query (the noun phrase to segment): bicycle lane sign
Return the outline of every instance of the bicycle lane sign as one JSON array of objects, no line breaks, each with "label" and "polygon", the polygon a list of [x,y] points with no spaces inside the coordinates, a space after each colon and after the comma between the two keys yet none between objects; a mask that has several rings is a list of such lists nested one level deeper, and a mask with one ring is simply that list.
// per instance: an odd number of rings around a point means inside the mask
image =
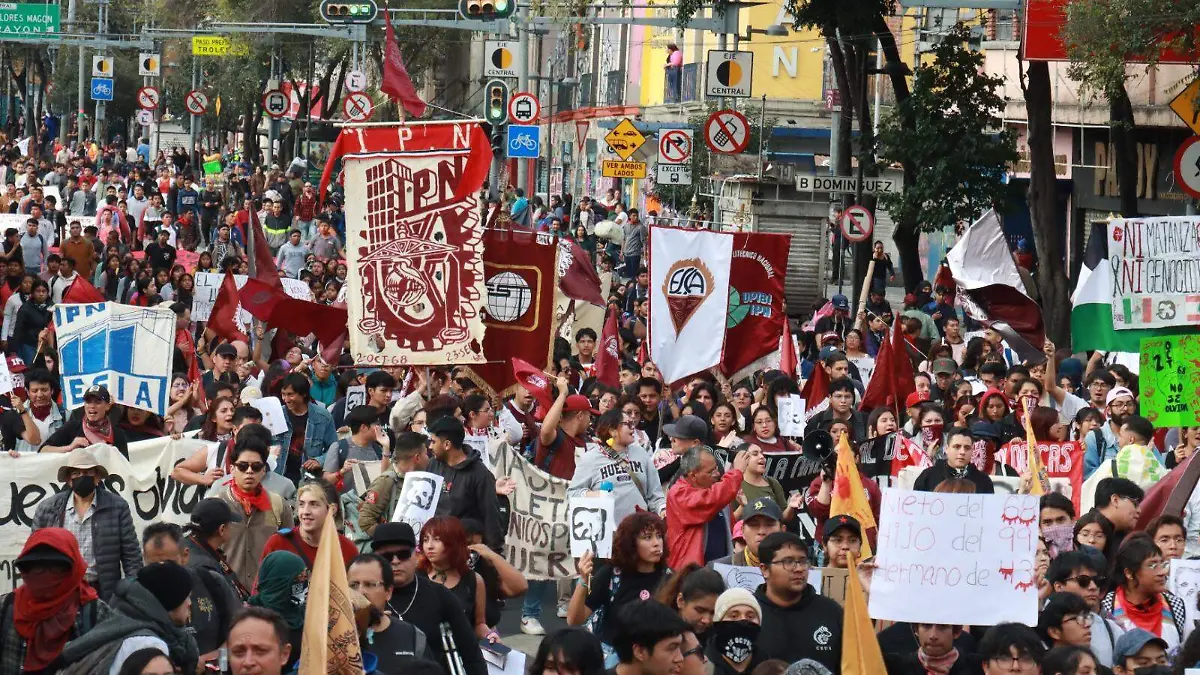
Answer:
[{"label": "bicycle lane sign", "polygon": [[508,132],[506,148],[507,157],[511,159],[517,158],[522,159],[537,159],[540,155],[540,127],[536,125],[515,125],[509,124],[507,128]]}]

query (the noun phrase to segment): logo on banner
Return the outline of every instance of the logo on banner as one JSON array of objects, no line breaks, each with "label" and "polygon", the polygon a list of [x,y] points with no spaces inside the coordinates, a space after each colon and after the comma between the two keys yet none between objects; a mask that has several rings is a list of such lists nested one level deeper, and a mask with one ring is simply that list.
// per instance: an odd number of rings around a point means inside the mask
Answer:
[{"label": "logo on banner", "polygon": [[735,288],[730,286],[727,322],[727,328],[732,328],[738,325],[749,316],[755,316],[769,319],[772,315],[774,298],[771,294],[757,291],[742,293]]},{"label": "logo on banner", "polygon": [[[533,304],[533,292],[531,284],[518,271],[502,271],[487,279],[485,283],[488,293],[486,306],[488,318],[496,322],[511,324],[522,323],[520,320],[526,316]],[[539,272],[535,269],[531,271],[536,276]],[[537,285],[536,278],[533,285]]]},{"label": "logo on banner", "polygon": [[707,266],[699,259],[686,259],[678,261],[668,269],[663,289],[672,322],[678,335],[698,308],[712,293],[714,278]]}]

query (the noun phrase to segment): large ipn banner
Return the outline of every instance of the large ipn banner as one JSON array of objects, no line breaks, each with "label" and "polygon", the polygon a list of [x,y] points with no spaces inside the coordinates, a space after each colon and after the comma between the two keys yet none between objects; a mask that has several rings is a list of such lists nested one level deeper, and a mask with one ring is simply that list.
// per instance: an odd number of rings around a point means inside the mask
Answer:
[{"label": "large ipn banner", "polygon": [[90,304],[62,304],[54,307],[54,322],[57,338],[64,403],[70,411],[82,406],[84,393],[95,384],[108,388],[113,402],[164,415],[169,405],[169,387],[174,349],[176,314],[168,307],[142,307],[107,302]]},{"label": "large ipn banner", "polygon": [[1200,216],[1150,218],[1114,219],[1108,226],[1108,262],[1111,267],[1113,324],[1117,330],[1188,325],[1200,322]]}]

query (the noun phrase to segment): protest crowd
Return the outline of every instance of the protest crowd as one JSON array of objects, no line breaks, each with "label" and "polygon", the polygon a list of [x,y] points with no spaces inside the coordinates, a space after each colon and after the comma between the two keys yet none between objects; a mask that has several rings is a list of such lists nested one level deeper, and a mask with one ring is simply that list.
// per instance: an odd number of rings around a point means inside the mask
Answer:
[{"label": "protest crowd", "polygon": [[[620,193],[528,199],[516,189],[491,202],[469,195],[485,237],[482,263],[511,240],[520,258],[549,260],[547,308],[559,291],[576,309],[532,326],[543,337],[507,337],[490,324],[483,342],[489,360],[407,365],[362,359],[395,335],[361,331],[355,301],[426,293],[427,278],[398,263],[376,290],[347,243],[354,180],[307,182],[298,171],[227,161],[216,175],[140,147],[55,148],[36,159],[2,148],[5,281],[0,286],[6,368],[0,368],[0,470],[14,482],[4,529],[11,590],[0,598],[0,673],[326,673],[326,654],[354,654],[344,672],[468,675],[707,675],[932,674],[1161,675],[1199,667],[1200,529],[1200,427],[1143,415],[1151,396],[1135,355],[1054,345],[1041,330],[998,319],[1015,302],[983,299],[969,282],[971,249],[891,306],[886,294],[897,272],[879,243],[860,303],[840,293],[803,310],[782,307],[783,280],[757,317],[773,321],[763,333],[734,334],[723,303],[681,303],[672,276],[696,249],[710,279],[723,275],[708,232],[662,227],[622,203]],[[542,640],[528,660],[504,644],[500,617],[519,608],[519,632]],[[758,257],[787,256],[787,240],[765,240]],[[737,282],[737,256],[725,253],[725,284]],[[1015,284],[1029,273],[1005,251]],[[148,367],[161,363],[167,372],[156,391]],[[1008,546],[1009,563],[988,556],[997,542]],[[581,322],[584,304],[598,309],[594,327]],[[493,321],[507,307],[487,300]],[[487,280],[487,294],[513,290]]]}]

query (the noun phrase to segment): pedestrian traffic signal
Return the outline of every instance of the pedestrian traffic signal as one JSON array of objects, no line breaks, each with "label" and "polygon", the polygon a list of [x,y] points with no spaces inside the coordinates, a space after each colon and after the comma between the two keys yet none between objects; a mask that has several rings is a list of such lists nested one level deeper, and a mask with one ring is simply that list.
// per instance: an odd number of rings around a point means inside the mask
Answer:
[{"label": "pedestrian traffic signal", "polygon": [[504,19],[510,17],[516,9],[516,0],[459,0],[459,13],[465,19],[488,20]]},{"label": "pedestrian traffic signal", "polygon": [[485,87],[485,112],[484,117],[486,121],[494,125],[500,125],[508,122],[508,106],[510,93],[508,85],[500,80],[490,80]]},{"label": "pedestrian traffic signal", "polygon": [[350,23],[360,23],[364,24],[373,22],[378,16],[378,6],[374,0],[358,0],[353,2],[334,0],[322,0],[320,7],[320,15],[326,22],[343,24]]}]

